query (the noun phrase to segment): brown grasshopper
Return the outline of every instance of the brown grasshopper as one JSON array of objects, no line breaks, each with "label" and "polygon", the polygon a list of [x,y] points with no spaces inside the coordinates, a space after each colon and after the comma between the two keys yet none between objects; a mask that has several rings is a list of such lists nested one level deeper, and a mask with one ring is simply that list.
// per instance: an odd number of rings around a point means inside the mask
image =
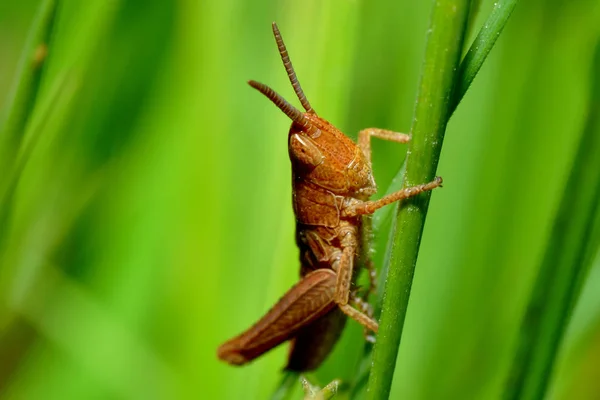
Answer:
[{"label": "brown grasshopper", "polygon": [[374,288],[374,268],[368,257],[368,222],[365,218],[384,206],[438,187],[442,182],[440,176],[430,183],[405,188],[374,201],[367,200],[377,190],[371,167],[371,137],[402,143],[409,142],[410,135],[374,128],[360,130],[357,145],[331,124],[317,115],[302,91],[277,25],[273,23],[272,28],[281,57],[294,91],[306,112],[301,112],[266,85],[250,80],[249,84],[267,97],[293,121],[288,135],[289,153],[292,165],[292,183],[293,205],[296,221],[296,242],[300,250],[301,280],[286,293],[254,326],[218,347],[218,356],[221,360],[237,365],[245,364],[287,340],[293,339],[286,369],[297,371],[316,369],[328,355],[341,334],[347,315],[371,331],[377,332],[379,324],[373,319],[369,304],[351,291],[356,275],[354,266],[363,265],[369,269],[371,280],[370,291]]}]

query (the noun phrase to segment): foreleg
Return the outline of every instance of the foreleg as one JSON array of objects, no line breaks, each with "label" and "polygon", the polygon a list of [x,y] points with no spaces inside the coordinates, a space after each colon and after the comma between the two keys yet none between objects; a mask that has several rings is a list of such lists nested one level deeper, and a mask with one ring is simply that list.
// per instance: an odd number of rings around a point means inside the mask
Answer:
[{"label": "foreleg", "polygon": [[392,141],[400,143],[407,143],[410,139],[410,135],[406,134],[383,129],[375,128],[366,128],[368,129],[361,130],[358,135],[358,145],[361,149],[367,158],[370,164],[371,160],[371,137],[376,137],[385,140]]}]

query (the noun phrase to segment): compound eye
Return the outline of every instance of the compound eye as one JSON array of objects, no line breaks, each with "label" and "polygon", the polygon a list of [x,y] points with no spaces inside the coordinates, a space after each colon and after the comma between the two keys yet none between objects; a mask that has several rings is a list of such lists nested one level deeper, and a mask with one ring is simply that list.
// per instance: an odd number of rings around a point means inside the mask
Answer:
[{"label": "compound eye", "polygon": [[307,136],[299,134],[293,134],[290,138],[289,143],[290,155],[300,162],[308,166],[316,167],[324,162],[324,156],[311,138]]}]

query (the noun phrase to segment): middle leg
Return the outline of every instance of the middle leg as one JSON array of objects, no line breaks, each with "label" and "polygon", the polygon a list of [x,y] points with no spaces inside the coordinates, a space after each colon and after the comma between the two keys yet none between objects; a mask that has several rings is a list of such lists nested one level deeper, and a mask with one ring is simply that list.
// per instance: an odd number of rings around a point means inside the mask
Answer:
[{"label": "middle leg", "polygon": [[[357,309],[370,318],[373,319],[374,312],[373,308],[364,298],[360,297],[353,293],[350,298],[350,303]],[[375,343],[375,337],[367,326],[363,326],[363,335],[366,341],[371,343]]]},{"label": "middle leg", "polygon": [[335,291],[334,300],[345,314],[358,322],[365,327],[376,333],[378,329],[378,324],[369,316],[353,307],[349,304],[350,292],[350,288],[352,280],[354,258],[355,254],[355,247],[351,246],[348,246],[343,249],[342,255],[339,261],[337,271],[336,289]]}]

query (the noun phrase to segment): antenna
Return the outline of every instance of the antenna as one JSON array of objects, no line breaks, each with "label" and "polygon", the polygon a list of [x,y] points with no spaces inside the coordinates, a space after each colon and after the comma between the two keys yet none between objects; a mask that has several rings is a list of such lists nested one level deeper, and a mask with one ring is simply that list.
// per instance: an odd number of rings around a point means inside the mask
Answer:
[{"label": "antenna", "polygon": [[298,80],[292,64],[282,37],[277,25],[274,21],[272,27],[276,42],[285,68],[290,81],[292,85],[297,96],[306,112],[313,114],[316,114],[305,95]]},{"label": "antenna", "polygon": [[294,122],[301,126],[310,134],[316,134],[318,130],[304,115],[303,113],[288,102],[280,95],[272,89],[266,85],[252,80],[248,81],[249,85],[256,89],[267,97]]}]

